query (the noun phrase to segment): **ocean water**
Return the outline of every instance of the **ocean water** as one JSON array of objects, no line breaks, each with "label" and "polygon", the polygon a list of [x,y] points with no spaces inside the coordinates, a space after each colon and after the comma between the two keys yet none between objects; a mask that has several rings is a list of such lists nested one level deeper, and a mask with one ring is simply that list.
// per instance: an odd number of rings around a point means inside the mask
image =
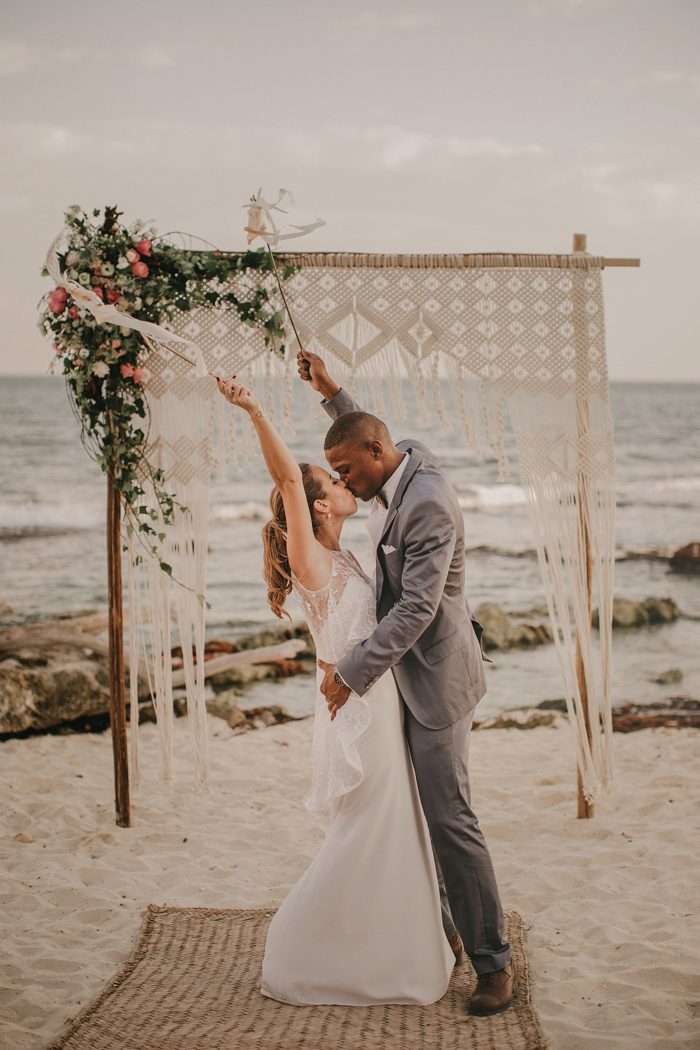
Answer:
[{"label": "ocean water", "polygon": [[[80,427],[71,410],[62,377],[0,377],[0,599],[20,617],[100,607],[106,605],[105,478],[80,444]],[[612,387],[618,485],[616,594],[629,598],[672,597],[689,617],[700,617],[700,579],[669,573],[665,557],[677,547],[700,538],[700,385],[616,383]],[[499,482],[495,458],[476,461],[461,443],[440,430],[395,423],[390,426],[396,440],[413,434],[433,449],[458,492],[464,515],[467,540],[467,589],[472,605],[494,600],[513,612],[542,604],[544,599],[522,488],[517,484],[517,465],[510,480]],[[270,483],[259,456],[211,487],[207,597],[213,606],[208,615],[208,635],[233,638],[274,620],[267,608],[261,574],[260,529],[266,517]],[[614,679],[616,701],[646,701],[673,694],[700,695],[700,620],[683,618],[677,624],[615,634]],[[480,715],[562,695],[554,646],[497,654]],[[293,410],[297,435],[290,444],[298,459],[321,463],[324,424],[308,417],[300,392]],[[362,504],[358,515],[347,521],[342,540],[370,570],[373,557],[363,523],[368,510]],[[279,686],[280,700],[294,710],[310,710],[310,682],[302,677]],[[673,667],[682,669],[685,678],[677,687],[660,686],[651,679]],[[299,609],[292,600],[289,611],[298,619]]]}]

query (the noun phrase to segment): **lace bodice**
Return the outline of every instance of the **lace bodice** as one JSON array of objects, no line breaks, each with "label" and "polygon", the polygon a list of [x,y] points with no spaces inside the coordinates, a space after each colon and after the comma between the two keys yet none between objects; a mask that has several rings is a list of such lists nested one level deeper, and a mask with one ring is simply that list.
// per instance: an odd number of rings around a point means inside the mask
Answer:
[{"label": "lace bodice", "polygon": [[344,550],[336,551],[330,550],[333,563],[330,579],[324,588],[309,591],[292,575],[293,585],[304,611],[317,651],[318,657],[326,662],[335,663],[358,642],[368,637],[377,626],[374,585],[351,553]]},{"label": "lace bodice", "polygon": [[[335,664],[352,648],[371,634],[377,625],[374,585],[349,550],[330,551],[333,563],[329,581],[322,589],[308,590],[292,575],[292,583],[306,617],[316,647],[317,657],[325,662]],[[352,692],[332,723],[325,698],[319,690],[325,673],[317,667],[317,693],[312,750],[312,785],[303,803],[309,810],[326,810],[333,799],[350,791],[362,780],[363,770],[355,742],[371,721],[369,691],[363,698]]]}]

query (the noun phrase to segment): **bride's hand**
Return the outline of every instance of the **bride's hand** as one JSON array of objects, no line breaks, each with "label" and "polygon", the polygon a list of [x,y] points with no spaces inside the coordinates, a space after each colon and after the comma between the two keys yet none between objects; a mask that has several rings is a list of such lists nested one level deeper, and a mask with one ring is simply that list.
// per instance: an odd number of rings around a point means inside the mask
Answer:
[{"label": "bride's hand", "polygon": [[220,377],[216,377],[217,387],[229,403],[241,408],[252,415],[261,410],[260,402],[254,397],[251,389],[241,384],[234,382],[235,375],[228,380],[224,381]]}]

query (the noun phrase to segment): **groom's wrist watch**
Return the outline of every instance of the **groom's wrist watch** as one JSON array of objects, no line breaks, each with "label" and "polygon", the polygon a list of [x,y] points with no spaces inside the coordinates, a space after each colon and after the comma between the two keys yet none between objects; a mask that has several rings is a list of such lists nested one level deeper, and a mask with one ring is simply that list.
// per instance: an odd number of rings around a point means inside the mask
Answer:
[{"label": "groom's wrist watch", "polygon": [[337,670],[335,670],[333,678],[334,682],[338,685],[349,689],[351,687],[345,681]]}]

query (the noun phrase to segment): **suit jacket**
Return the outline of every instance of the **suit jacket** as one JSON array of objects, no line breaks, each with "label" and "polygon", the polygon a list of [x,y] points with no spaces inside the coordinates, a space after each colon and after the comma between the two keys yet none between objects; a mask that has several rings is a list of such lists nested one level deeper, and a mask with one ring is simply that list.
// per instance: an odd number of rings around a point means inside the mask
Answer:
[{"label": "suit jacket", "polygon": [[[430,729],[443,729],[473,709],[487,691],[480,643],[481,625],[473,619],[465,593],[464,521],[457,496],[429,449],[417,440],[406,440],[396,446],[410,457],[391,503],[377,549],[376,577],[377,629],[341,659],[336,669],[352,689],[361,697],[381,675],[391,668],[401,696],[418,721]],[[321,402],[332,419],[360,408],[343,389],[330,401]]]}]

